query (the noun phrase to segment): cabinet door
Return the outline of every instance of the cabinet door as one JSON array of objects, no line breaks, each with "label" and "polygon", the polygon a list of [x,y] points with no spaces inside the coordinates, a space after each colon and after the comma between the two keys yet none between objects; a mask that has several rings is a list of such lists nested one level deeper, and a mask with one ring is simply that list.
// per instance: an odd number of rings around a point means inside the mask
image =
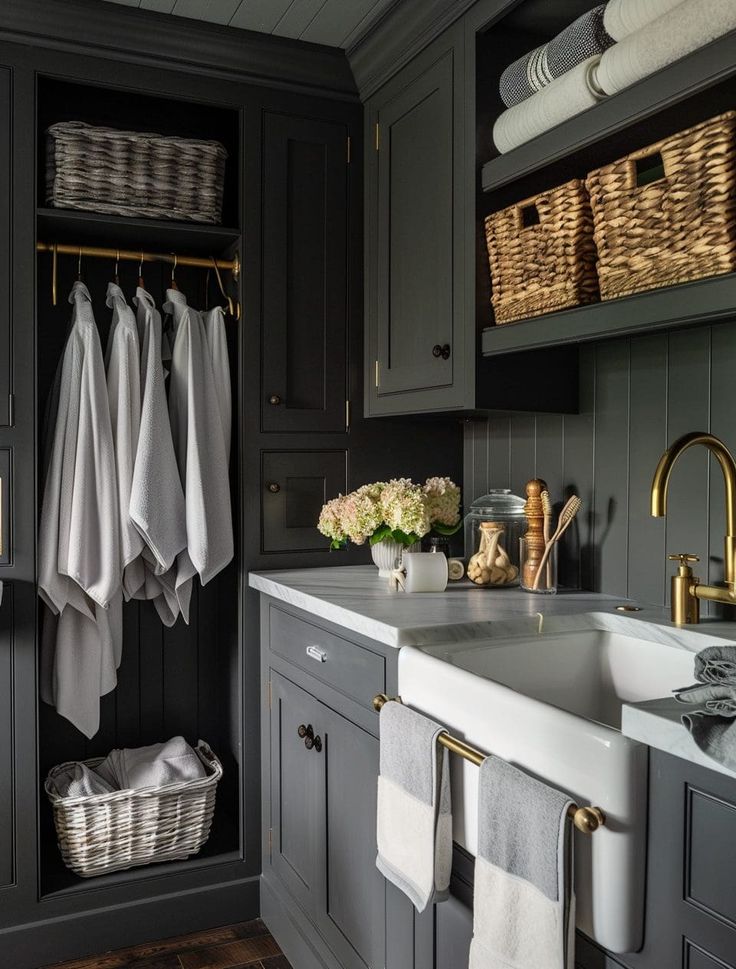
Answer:
[{"label": "cabinet door", "polygon": [[326,772],[325,801],[325,852],[321,877],[324,904],[318,922],[318,928],[344,969],[383,969],[385,962],[386,883],[376,868],[376,794],[379,763],[379,744],[378,739],[325,706],[318,719],[319,730],[324,739],[324,754]]},{"label": "cabinet door", "polygon": [[463,406],[464,398],[463,286],[455,260],[462,244],[464,219],[462,200],[462,111],[458,111],[460,45],[437,53],[420,74],[412,64],[371,103],[371,119],[376,125],[373,164],[370,159],[367,219],[369,226],[367,292],[369,331],[367,363],[368,411],[373,414],[415,412]]},{"label": "cabinet door", "polygon": [[12,142],[11,133],[11,84],[10,69],[0,67],[0,426],[10,424],[10,401],[12,369],[11,315],[12,309],[10,284],[11,234],[10,207],[12,195],[10,154]]},{"label": "cabinet door", "polygon": [[304,738],[300,736],[300,727],[312,727],[314,732],[320,731],[321,706],[314,698],[278,674],[272,672],[271,687],[271,864],[279,878],[314,922],[320,909],[322,860],[325,852],[325,762],[324,747],[307,749]]},{"label": "cabinet door", "polygon": [[342,124],[267,113],[264,120],[263,229],[263,324],[262,425],[264,432],[343,432],[346,424],[348,195],[347,128]]}]

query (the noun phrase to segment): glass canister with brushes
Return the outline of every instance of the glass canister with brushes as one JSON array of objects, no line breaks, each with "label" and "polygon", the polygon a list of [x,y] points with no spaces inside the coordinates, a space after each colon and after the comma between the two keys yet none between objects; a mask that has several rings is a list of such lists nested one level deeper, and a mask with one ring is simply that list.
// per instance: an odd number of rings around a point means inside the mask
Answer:
[{"label": "glass canister with brushes", "polygon": [[511,493],[510,489],[495,489],[474,501],[465,520],[465,548],[468,559],[467,576],[478,586],[488,588],[499,588],[519,586],[520,540],[526,532],[527,522],[524,511],[525,503],[523,499]]}]

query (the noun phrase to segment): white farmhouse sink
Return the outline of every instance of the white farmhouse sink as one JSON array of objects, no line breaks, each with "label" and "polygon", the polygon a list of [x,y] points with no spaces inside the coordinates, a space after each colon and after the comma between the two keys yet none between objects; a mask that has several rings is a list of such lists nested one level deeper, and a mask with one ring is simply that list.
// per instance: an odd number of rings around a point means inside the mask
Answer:
[{"label": "white farmhouse sink", "polygon": [[[530,635],[528,622],[514,634],[513,623],[503,623],[503,632],[481,642],[402,648],[399,658],[399,688],[403,701],[446,725],[449,730],[482,750],[505,758],[572,795],[578,804],[599,806],[606,813],[607,825],[591,835],[576,834],[577,927],[605,947],[617,953],[635,951],[641,946],[646,846],[648,748],[620,734],[622,703],[662,697],[692,681],[693,652],[682,645],[658,641],[668,637],[665,628],[608,615],[591,614],[546,622],[544,633]],[[477,767],[452,755],[454,839],[474,855],[477,847]]]}]

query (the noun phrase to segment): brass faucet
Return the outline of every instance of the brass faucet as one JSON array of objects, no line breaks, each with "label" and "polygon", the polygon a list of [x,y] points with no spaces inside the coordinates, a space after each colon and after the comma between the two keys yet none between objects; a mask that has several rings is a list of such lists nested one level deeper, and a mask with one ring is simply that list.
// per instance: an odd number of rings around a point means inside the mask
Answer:
[{"label": "brass faucet", "polygon": [[702,432],[692,432],[679,438],[664,452],[656,468],[651,489],[651,513],[653,517],[664,517],[666,512],[669,478],[674,465],[682,453],[694,445],[701,445],[710,451],[720,464],[725,484],[726,518],[726,531],[724,551],[724,586],[712,586],[701,584],[700,579],[694,576],[689,562],[698,562],[698,557],[687,553],[680,553],[668,556],[670,560],[680,561],[677,573],[671,579],[671,618],[676,624],[699,623],[699,600],[703,599],[736,605],[736,462],[725,444],[715,436]]}]

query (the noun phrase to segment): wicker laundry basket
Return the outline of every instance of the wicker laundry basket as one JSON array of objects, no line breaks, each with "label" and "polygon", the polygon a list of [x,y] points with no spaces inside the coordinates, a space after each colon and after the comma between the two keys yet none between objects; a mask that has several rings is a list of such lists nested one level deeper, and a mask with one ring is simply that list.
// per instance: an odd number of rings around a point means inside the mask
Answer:
[{"label": "wicker laundry basket", "polygon": [[[117,791],[99,795],[62,798],[56,792],[52,781],[71,764],[58,765],[50,771],[44,789],[52,805],[59,847],[65,864],[78,875],[86,878],[156,862],[184,859],[198,852],[209,836],[215,805],[216,788],[223,772],[222,765],[206,743],[200,740],[196,750],[207,772],[206,777],[159,787]],[[83,762],[92,769],[101,763],[102,757]]]},{"label": "wicker laundry basket", "polygon": [[225,167],[227,152],[219,142],[166,136],[91,126],[81,122],[59,122],[47,128],[46,163],[46,201],[49,206],[109,214],[210,223],[221,223]]},{"label": "wicker laundry basket", "polygon": [[496,324],[503,324],[597,301],[599,294],[595,265],[596,257],[593,235],[593,222],[585,186],[581,180],[574,180],[490,215],[485,220],[486,239],[491,272],[492,300]]},{"label": "wicker laundry basket", "polygon": [[590,173],[586,182],[591,199],[599,261],[598,269],[602,299],[610,299],[641,291],[736,271],[736,111],[730,111],[660,141]]}]

